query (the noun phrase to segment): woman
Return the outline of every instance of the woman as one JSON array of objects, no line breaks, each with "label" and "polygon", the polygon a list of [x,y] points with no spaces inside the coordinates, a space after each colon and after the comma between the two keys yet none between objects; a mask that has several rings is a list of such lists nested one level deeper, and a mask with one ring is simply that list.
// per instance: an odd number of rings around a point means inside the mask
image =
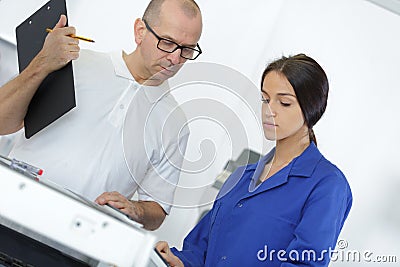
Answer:
[{"label": "woman", "polygon": [[263,73],[261,85],[262,101],[262,119],[265,137],[269,140],[276,140],[276,147],[257,163],[238,168],[225,183],[211,210],[195,227],[184,240],[183,251],[174,248],[170,250],[166,242],[159,242],[156,247],[172,266],[282,266],[328,266],[330,253],[334,248],[338,237],[352,204],[352,197],[349,185],[343,173],[334,165],[324,158],[317,148],[317,143],[312,129],[326,109],[329,86],[325,72],[315,60],[303,54],[289,57],[284,57],[268,65]]}]

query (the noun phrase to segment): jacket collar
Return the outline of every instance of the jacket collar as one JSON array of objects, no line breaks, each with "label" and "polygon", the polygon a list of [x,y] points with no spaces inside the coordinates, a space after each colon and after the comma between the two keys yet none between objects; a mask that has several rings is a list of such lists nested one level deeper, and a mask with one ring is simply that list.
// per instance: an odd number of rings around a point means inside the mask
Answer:
[{"label": "jacket collar", "polygon": [[[302,177],[306,178],[311,176],[316,166],[320,159],[321,159],[322,155],[316,146],[314,142],[311,142],[309,146],[302,152],[302,154],[295,158],[288,164],[287,169],[287,176],[295,176]],[[275,153],[275,148],[274,148],[257,162],[257,163],[246,166],[246,171],[255,171],[254,175],[253,175],[252,179],[258,179],[262,172],[266,163],[270,161],[273,157]]]},{"label": "jacket collar", "polygon": [[318,163],[321,159],[323,157],[322,155],[316,146],[314,142],[311,142],[311,143],[307,149],[301,155],[294,159],[294,161],[291,169],[289,175],[291,176],[295,176],[307,178],[311,177]]},{"label": "jacket collar", "polygon": [[275,153],[275,149],[272,150],[257,163],[249,166],[248,171],[254,173],[249,175],[251,178],[248,188],[249,191],[246,197],[266,191],[279,186],[288,182],[289,177],[292,176],[307,178],[311,176],[318,163],[322,156],[322,155],[317,148],[313,142],[303,151],[303,153],[295,158],[286,166],[273,175],[271,178],[259,185],[260,189],[256,190],[258,188],[256,185],[259,178],[264,168],[266,163],[271,159]]}]

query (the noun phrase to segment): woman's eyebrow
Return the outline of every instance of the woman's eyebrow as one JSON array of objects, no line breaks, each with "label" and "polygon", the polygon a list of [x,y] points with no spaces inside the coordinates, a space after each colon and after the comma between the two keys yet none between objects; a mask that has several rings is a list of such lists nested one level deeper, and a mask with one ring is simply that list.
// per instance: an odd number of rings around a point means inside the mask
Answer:
[{"label": "woman's eyebrow", "polygon": [[[281,92],[283,93],[277,93],[278,96],[289,96],[297,98],[296,97],[296,96],[290,93],[285,93]],[[261,88],[261,92],[262,92],[268,95],[269,97],[269,94],[265,91],[262,89]]]},{"label": "woman's eyebrow", "polygon": [[276,95],[283,96],[291,96],[296,98],[296,96],[292,94],[288,93],[279,93]]}]

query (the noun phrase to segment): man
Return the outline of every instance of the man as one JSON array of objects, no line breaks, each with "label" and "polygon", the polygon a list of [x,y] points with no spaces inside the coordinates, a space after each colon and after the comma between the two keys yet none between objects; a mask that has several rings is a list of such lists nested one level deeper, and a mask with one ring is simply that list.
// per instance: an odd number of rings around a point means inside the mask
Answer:
[{"label": "man", "polygon": [[[196,3],[191,0],[152,0],[148,6],[142,19],[136,19],[134,26],[134,32],[137,48],[130,55],[123,52],[108,54],[89,51],[81,51],[78,61],[74,61],[74,70],[77,107],[49,126],[28,140],[22,137],[11,151],[11,156],[44,169],[44,176],[60,185],[94,200],[101,205],[107,204],[115,207],[126,213],[134,220],[144,225],[146,229],[153,230],[159,227],[170,210],[183,159],[181,151],[185,151],[189,133],[184,115],[171,95],[166,80],[176,74],[182,65],[189,59],[195,59],[201,52],[198,42],[202,29],[201,13]],[[10,125],[5,129],[14,131],[22,127],[22,116],[17,118],[9,111],[0,123]],[[26,105],[21,113],[26,112],[26,107],[35,90],[31,88],[30,95],[23,95],[28,101],[22,104],[17,100],[7,105]],[[129,200],[138,191],[139,201]]]}]

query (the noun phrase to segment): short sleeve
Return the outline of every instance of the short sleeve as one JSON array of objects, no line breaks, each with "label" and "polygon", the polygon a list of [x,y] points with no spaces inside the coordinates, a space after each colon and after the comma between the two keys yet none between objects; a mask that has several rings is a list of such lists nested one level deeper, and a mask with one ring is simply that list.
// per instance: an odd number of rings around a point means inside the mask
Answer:
[{"label": "short sleeve", "polygon": [[159,159],[152,159],[151,167],[148,170],[143,180],[139,185],[138,192],[139,200],[146,201],[154,201],[160,204],[166,213],[169,214],[172,205],[177,184],[179,180],[182,164],[183,162],[189,136],[189,131],[174,142],[172,142],[166,147],[161,148],[158,152]]}]

